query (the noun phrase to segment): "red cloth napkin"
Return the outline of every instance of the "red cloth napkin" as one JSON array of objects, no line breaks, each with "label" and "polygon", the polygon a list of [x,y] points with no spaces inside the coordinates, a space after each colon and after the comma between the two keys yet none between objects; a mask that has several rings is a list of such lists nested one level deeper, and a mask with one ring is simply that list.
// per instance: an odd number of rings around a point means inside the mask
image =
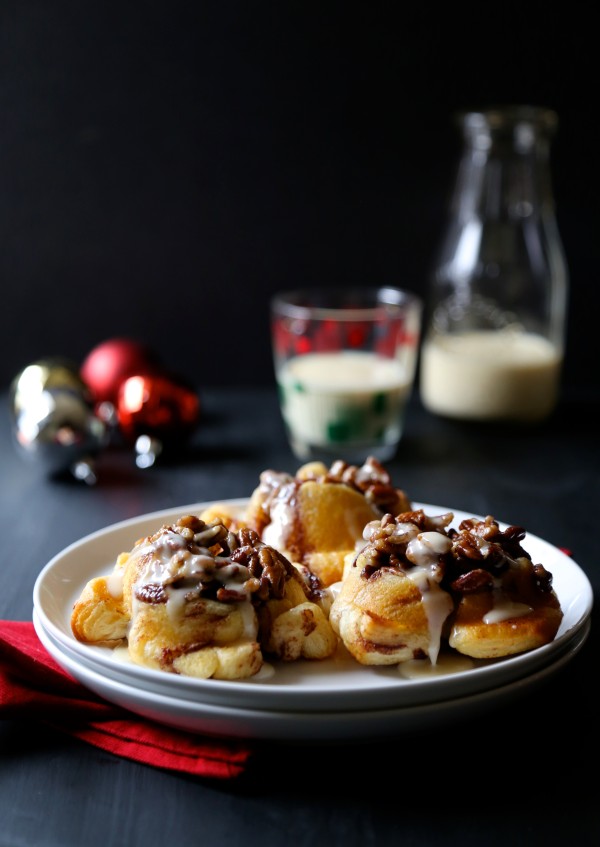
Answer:
[{"label": "red cloth napkin", "polygon": [[98,697],[74,679],[57,664],[42,645],[31,622],[0,621],[0,718],[29,718],[44,722],[66,733],[119,756],[157,767],[200,776],[222,779],[233,778],[243,773],[253,753],[252,746],[242,741],[211,738],[167,727],[137,716]]}]

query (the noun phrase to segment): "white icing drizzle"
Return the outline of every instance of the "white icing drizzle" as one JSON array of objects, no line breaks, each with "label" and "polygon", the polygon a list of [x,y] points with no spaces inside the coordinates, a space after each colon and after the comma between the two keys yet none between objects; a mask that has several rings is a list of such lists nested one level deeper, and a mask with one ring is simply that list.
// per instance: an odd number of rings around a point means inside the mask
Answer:
[{"label": "white icing drizzle", "polygon": [[271,505],[270,518],[271,522],[264,528],[262,535],[262,539],[264,543],[280,551],[287,549],[287,544],[293,526],[294,518],[294,512],[291,505],[283,499],[276,498]]},{"label": "white icing drizzle", "polygon": [[180,534],[175,532],[169,528],[165,528],[154,541],[143,541],[140,546],[135,548],[135,556],[142,556],[149,554],[162,561],[166,564],[170,559],[174,551],[185,549],[186,545],[186,541]]},{"label": "white icing drizzle", "polygon": [[[213,582],[238,596],[231,608],[239,608],[242,615],[244,635],[254,641],[257,635],[257,619],[249,599],[250,594],[246,586],[251,574],[246,566],[232,561],[229,556],[214,556],[208,547],[202,547],[202,542],[212,543],[216,529],[209,527],[194,540],[198,552],[189,550],[190,542],[180,534],[166,526],[154,540],[145,539],[131,553],[143,563],[132,591],[132,604],[130,628],[143,602],[139,597],[146,585],[160,585],[165,593],[167,613],[173,621],[184,616],[184,608],[190,593],[197,597],[196,586]],[[123,574],[114,573],[110,591],[122,591]]]},{"label": "white icing drizzle", "polygon": [[114,660],[120,662],[127,664],[133,664],[133,661],[129,652],[128,646],[117,646],[111,650],[111,655]]},{"label": "white icing drizzle", "polygon": [[258,621],[255,610],[251,602],[247,600],[239,603],[237,605],[242,616],[243,626],[243,637],[252,641],[257,640],[258,632]]},{"label": "white icing drizzle", "polygon": [[407,558],[417,564],[429,564],[433,562],[437,556],[443,555],[450,551],[452,543],[449,537],[437,531],[426,531],[418,534],[417,538],[410,543],[407,549]]},{"label": "white icing drizzle", "polygon": [[387,473],[376,460],[374,462],[373,457],[369,457],[365,461],[362,466],[357,468],[355,478],[357,484],[373,482],[385,484],[389,483],[389,477]]},{"label": "white icing drizzle", "polygon": [[[412,539],[417,537],[419,531],[417,526],[410,522],[400,522],[395,525],[389,539],[394,543],[401,543],[408,544]],[[373,534],[380,530],[381,524],[380,520],[374,520],[367,523],[363,530],[363,538],[366,544],[371,541]]]},{"label": "white icing drizzle", "polygon": [[329,595],[331,599],[331,604],[336,598],[340,593],[342,586],[342,580],[333,583],[328,586],[323,592]]},{"label": "white icing drizzle", "polygon": [[123,594],[124,570],[122,567],[114,568],[114,571],[106,577],[106,583],[107,589],[110,595],[115,598],[120,598]]},{"label": "white icing drizzle", "polygon": [[186,596],[189,592],[189,586],[182,586],[170,585],[166,587],[168,599],[166,606],[168,614],[172,621],[183,615],[186,601]]},{"label": "white icing drizzle", "polygon": [[251,682],[263,682],[273,677],[275,673],[275,669],[273,665],[264,661],[261,667],[258,672],[251,677]]},{"label": "white icing drizzle", "polygon": [[[134,593],[145,585],[158,584],[165,587],[173,583],[192,579],[202,583],[216,581],[227,590],[248,596],[245,584],[251,575],[247,567],[231,560],[228,556],[213,556],[208,548],[200,547],[200,552],[194,554],[189,550],[188,543],[179,533],[167,528],[153,541],[145,543],[133,553],[144,560],[144,566],[134,587]],[[177,592],[189,591],[189,584],[187,589],[171,586],[168,595],[168,601],[174,600],[174,607],[183,603]],[[211,540],[212,533],[210,529],[206,532],[207,540]]]},{"label": "white icing drizzle", "polygon": [[439,556],[449,551],[452,543],[450,539],[441,533],[428,531],[416,534],[408,544],[406,550],[406,558],[416,566],[406,571],[406,575],[420,590],[429,628],[429,639],[428,654],[432,665],[436,665],[440,647],[443,624],[453,608],[453,601],[449,594],[440,587],[439,583],[442,579],[443,573],[439,565]]},{"label": "white icing drizzle", "polygon": [[483,623],[488,624],[495,624],[506,620],[512,618],[525,616],[534,610],[527,604],[510,600],[503,590],[502,585],[500,580],[495,580],[492,595],[492,607],[483,617]]},{"label": "white icing drizzle", "polygon": [[426,677],[450,675],[463,672],[472,669],[475,665],[474,661],[469,657],[457,654],[456,655],[440,654],[435,664],[427,660],[411,660],[398,664],[398,670],[401,676],[407,679],[416,679]]}]

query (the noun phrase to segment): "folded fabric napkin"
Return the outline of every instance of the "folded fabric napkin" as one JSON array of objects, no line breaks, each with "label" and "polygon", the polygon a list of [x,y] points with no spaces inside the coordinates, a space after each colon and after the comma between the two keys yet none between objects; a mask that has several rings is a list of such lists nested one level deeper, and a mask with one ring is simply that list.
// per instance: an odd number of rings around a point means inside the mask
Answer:
[{"label": "folded fabric napkin", "polygon": [[212,738],[166,727],[113,705],[97,696],[74,679],[57,664],[42,645],[31,622],[0,621],[0,718],[29,718],[43,722],[68,734],[119,756],[157,767],[207,777],[222,779],[234,778],[243,773],[254,751],[252,745],[243,741]]}]

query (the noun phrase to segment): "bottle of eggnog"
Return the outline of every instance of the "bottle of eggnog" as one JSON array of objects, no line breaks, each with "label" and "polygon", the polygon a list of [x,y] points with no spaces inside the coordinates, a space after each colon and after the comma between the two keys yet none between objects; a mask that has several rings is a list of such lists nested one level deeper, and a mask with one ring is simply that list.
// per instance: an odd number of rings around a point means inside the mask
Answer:
[{"label": "bottle of eggnog", "polygon": [[558,123],[557,113],[547,108],[518,105],[464,113],[458,116],[463,135],[463,147],[447,223],[431,281],[420,363],[420,395],[425,408],[439,415],[470,420],[538,422],[550,416],[559,398],[565,340],[568,293],[568,267],[556,220],[550,169],[550,145]]}]

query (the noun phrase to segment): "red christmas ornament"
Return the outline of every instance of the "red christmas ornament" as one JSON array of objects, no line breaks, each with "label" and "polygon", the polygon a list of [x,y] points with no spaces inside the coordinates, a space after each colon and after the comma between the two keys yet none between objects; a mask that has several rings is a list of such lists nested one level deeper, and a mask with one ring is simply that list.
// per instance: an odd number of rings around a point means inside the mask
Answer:
[{"label": "red christmas ornament", "polygon": [[116,404],[119,390],[123,381],[131,375],[151,373],[157,370],[159,366],[158,358],[153,350],[143,343],[128,338],[112,338],[98,345],[87,355],[80,369],[80,375],[91,391],[96,404],[107,402]]},{"label": "red christmas ornament", "polygon": [[170,442],[174,443],[188,437],[197,424],[200,411],[200,402],[197,393],[188,386],[162,373],[138,374],[130,376],[122,382],[118,391],[116,409],[118,423],[121,431],[126,439],[134,441],[141,436],[147,436],[158,440],[162,443]]}]

